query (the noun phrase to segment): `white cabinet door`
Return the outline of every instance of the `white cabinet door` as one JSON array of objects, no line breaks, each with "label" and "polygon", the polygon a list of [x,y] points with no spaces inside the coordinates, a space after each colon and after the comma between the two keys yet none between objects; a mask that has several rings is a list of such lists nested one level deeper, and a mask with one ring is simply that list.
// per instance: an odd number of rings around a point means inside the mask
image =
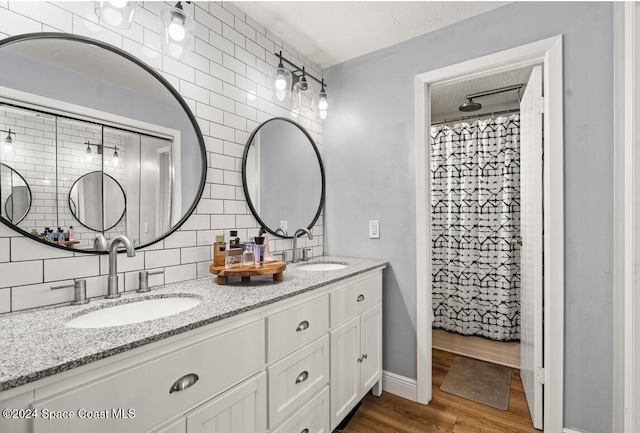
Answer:
[{"label": "white cabinet door", "polygon": [[340,423],[360,399],[360,364],[358,360],[360,356],[360,316],[358,316],[330,332],[331,356],[331,368],[330,379],[331,387],[331,427],[332,431]]},{"label": "white cabinet door", "polygon": [[382,307],[380,304],[361,315],[361,341],[360,345],[361,353],[360,373],[361,379],[361,384],[360,395],[364,396],[377,382],[381,380],[382,356],[381,344],[382,334]]},{"label": "white cabinet door", "polygon": [[188,413],[186,417],[187,421],[187,433],[263,433],[267,431],[266,414],[266,374],[263,372],[234,387],[228,391]]},{"label": "white cabinet door", "polygon": [[186,420],[184,416],[179,417],[181,418],[168,422],[160,426],[150,430],[146,433],[186,433]]}]

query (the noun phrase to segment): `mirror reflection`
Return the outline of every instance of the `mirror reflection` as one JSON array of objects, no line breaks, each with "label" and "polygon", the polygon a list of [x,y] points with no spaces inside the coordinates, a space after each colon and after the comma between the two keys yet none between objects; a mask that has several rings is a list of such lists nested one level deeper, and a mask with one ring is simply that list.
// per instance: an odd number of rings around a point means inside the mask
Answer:
[{"label": "mirror reflection", "polygon": [[31,196],[31,191],[25,179],[15,170],[4,163],[0,163],[0,198],[1,216],[14,224],[18,224],[25,219],[30,210],[32,201]]},{"label": "mirror reflection", "polygon": [[[105,173],[99,172],[91,172],[80,177],[72,186],[69,197],[70,203],[70,209],[73,215],[83,226],[96,231],[105,231],[114,228],[123,217],[125,213],[126,205],[125,193],[120,184],[112,177]],[[126,230],[122,229],[123,235]]]},{"label": "mirror reflection", "polygon": [[243,158],[243,183],[245,192],[251,211],[262,226],[270,232],[285,237],[291,237],[298,228],[311,229],[320,215],[324,199],[324,172],[322,162],[317,148],[308,132],[298,124],[286,118],[274,118],[263,123],[253,132],[246,146]]},{"label": "mirror reflection", "polygon": [[149,245],[161,239],[179,227],[194,209],[203,190],[206,165],[204,142],[196,121],[183,99],[160,75],[125,52],[101,42],[73,35],[42,33],[9,38],[0,42],[0,64],[4,65],[0,79],[0,129],[13,129],[14,138],[11,150],[1,148],[0,161],[15,168],[30,186],[33,206],[27,217],[20,220],[16,217],[23,209],[22,201],[16,208],[17,198],[13,198],[12,219],[4,209],[1,218],[19,230],[40,239],[45,227],[74,227],[77,250],[92,250],[97,231],[110,238],[123,233],[138,247]]}]

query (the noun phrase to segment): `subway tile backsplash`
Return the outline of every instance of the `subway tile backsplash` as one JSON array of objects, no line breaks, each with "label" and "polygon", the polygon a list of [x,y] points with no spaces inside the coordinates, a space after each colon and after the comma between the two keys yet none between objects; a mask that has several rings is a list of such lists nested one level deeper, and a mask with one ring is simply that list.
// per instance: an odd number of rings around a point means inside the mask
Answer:
[{"label": "subway tile backsplash", "polygon": [[[115,30],[97,25],[93,2],[10,2],[0,2],[1,37],[41,31],[63,31],[101,40],[123,49],[153,67],[175,87],[189,105],[203,133],[207,152],[207,182],[203,196],[194,213],[176,233],[129,258],[123,253],[118,256],[119,283],[122,290],[130,291],[138,289],[138,270],[164,270],[163,274],[149,276],[149,286],[154,286],[208,276],[212,257],[212,244],[218,234],[228,235],[230,229],[238,229],[241,239],[257,236],[258,226],[247,205],[241,183],[241,161],[245,143],[253,130],[263,121],[276,116],[289,117],[288,109],[274,104],[269,86],[269,77],[277,62],[273,52],[282,50],[285,56],[317,76],[321,75],[318,66],[301,57],[290,46],[230,4],[215,2],[196,2],[182,5],[196,20],[196,41],[188,58],[180,62],[161,53],[158,13],[170,4],[162,2],[145,2],[137,8],[132,27],[126,30]],[[0,313],[68,302],[73,299],[73,289],[50,290],[51,285],[70,283],[75,278],[86,278],[88,297],[106,295],[108,257],[63,250],[40,244],[0,224]],[[322,125],[310,112],[295,119],[311,134],[322,153]],[[314,240],[300,239],[298,245],[312,247],[314,256],[323,254],[324,235],[321,216],[313,230]],[[271,252],[291,249],[291,241],[270,236]]]}]

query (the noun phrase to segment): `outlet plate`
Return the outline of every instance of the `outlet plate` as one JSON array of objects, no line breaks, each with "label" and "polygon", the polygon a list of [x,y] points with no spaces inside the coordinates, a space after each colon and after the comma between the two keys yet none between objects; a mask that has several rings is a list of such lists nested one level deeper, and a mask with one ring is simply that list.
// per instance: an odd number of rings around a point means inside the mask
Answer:
[{"label": "outlet plate", "polygon": [[280,221],[280,225],[279,227],[283,229],[287,234],[288,232],[288,221]]},{"label": "outlet plate", "polygon": [[380,227],[379,220],[369,220],[369,238],[372,239],[379,239],[380,237]]}]

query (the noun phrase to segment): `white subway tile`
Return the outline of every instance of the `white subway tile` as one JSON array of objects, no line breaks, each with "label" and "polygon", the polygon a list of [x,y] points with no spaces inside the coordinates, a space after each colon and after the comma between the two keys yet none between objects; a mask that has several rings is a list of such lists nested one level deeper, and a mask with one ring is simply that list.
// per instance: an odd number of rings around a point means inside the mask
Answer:
[{"label": "white subway tile", "polygon": [[[224,154],[230,156],[238,158],[242,158],[245,148],[245,144],[237,144],[233,142],[225,141],[224,144]],[[247,142],[244,139],[243,142]]]},{"label": "white subway tile", "polygon": [[[224,171],[219,169],[208,169],[207,172],[207,177],[206,182],[209,183],[215,183],[222,184],[224,181]],[[211,194],[211,191],[209,191],[209,194]]]},{"label": "white subway tile", "polygon": [[247,205],[245,201],[229,200],[224,200],[224,208],[225,214],[247,214]]},{"label": "white subway tile", "polygon": [[220,64],[211,61],[210,66],[210,71],[211,75],[215,77],[221,81],[221,85],[219,89],[211,89],[219,93],[222,93],[222,82],[226,82],[234,85],[235,81],[236,73],[232,70],[225,67]]},{"label": "white subway tile", "polygon": [[[246,69],[247,65],[241,61],[236,59],[232,53],[232,55],[226,54],[228,53],[223,53],[223,66],[234,71],[236,73],[245,76],[246,74]],[[255,66],[255,61],[254,64],[249,66]]]},{"label": "white subway tile", "polygon": [[43,260],[37,260],[35,261],[0,263],[0,288],[38,283],[43,282]]},{"label": "white subway tile", "polygon": [[182,230],[206,230],[210,229],[210,219],[208,215],[202,215],[192,214],[185,222],[181,227]]},{"label": "white subway tile", "polygon": [[208,230],[204,231],[197,231],[197,246],[201,246],[205,245],[210,246],[214,244],[215,240],[215,236],[222,234],[219,230]]},{"label": "white subway tile", "polygon": [[208,262],[204,262],[196,263],[196,266],[197,278],[202,278],[211,276],[210,268],[211,262],[207,261]]},{"label": "white subway tile", "polygon": [[195,39],[195,52],[214,62],[221,64],[222,62],[222,51],[213,45],[212,45],[201,39]]},{"label": "white subway tile", "polygon": [[199,23],[200,23],[206,28],[218,33],[222,33],[222,21],[211,14],[207,11],[199,7],[195,7],[195,13],[194,20]]},{"label": "white subway tile", "polygon": [[73,250],[65,250],[49,245],[44,244],[27,237],[16,237],[11,239],[11,260],[15,262],[18,261],[25,261],[37,259],[43,259],[69,257],[73,257]]},{"label": "white subway tile", "polygon": [[[246,143],[250,137],[250,133],[245,131],[237,130],[235,132],[235,142],[238,143]],[[256,126],[258,126],[253,122],[247,121],[247,131],[251,131],[255,130]],[[242,144],[241,147],[244,147],[244,144]],[[238,170],[241,171],[241,168]]]},{"label": "white subway tile", "polygon": [[205,73],[201,71],[196,71],[196,79],[195,84],[202,87],[214,92],[222,92],[222,80],[221,80],[215,76],[210,75],[209,73]]},{"label": "white subway tile", "polygon": [[74,279],[99,275],[99,256],[95,255],[85,255],[76,257],[49,259],[44,261],[44,281],[48,282],[69,279]]},{"label": "white subway tile", "polygon": [[0,238],[0,263],[8,262],[10,259],[10,242],[9,238]]},{"label": "white subway tile", "polygon": [[53,4],[46,2],[14,2],[9,5],[11,10],[25,16],[38,21],[60,31],[71,33],[72,31],[72,14],[69,12]]},{"label": "white subway tile", "polygon": [[[129,292],[133,291],[138,290],[139,286],[139,272],[126,272],[123,279],[125,291]],[[148,275],[148,286],[150,288],[164,285],[164,272],[160,273],[161,274]],[[157,269],[149,269],[150,272],[157,271],[161,270],[164,271],[161,267]]]},{"label": "white subway tile", "polygon": [[195,263],[196,262],[211,261],[213,251],[211,246],[197,246],[199,247],[183,248],[181,250],[181,264]]},{"label": "white subway tile", "polygon": [[[87,298],[91,298],[100,297],[107,295],[108,291],[108,276],[105,275],[101,276],[90,277],[86,278],[86,290]],[[122,274],[118,274],[118,284],[119,292],[123,292],[123,285],[124,279]]]},{"label": "white subway tile", "polygon": [[154,251],[150,251],[145,253],[145,268],[147,269],[170,266],[176,265],[180,264],[180,249],[173,249]]},{"label": "white subway tile", "polygon": [[[245,64],[245,67],[243,71],[242,75],[246,75],[246,68],[248,67],[255,68],[257,64],[257,57],[253,54],[244,49],[239,47],[235,47],[235,59]],[[224,62],[224,55],[223,60]]]},{"label": "white subway tile", "polygon": [[2,24],[2,32],[11,35],[16,35],[26,33],[38,32],[42,31],[42,24],[37,21],[6,9],[0,9],[0,21]]},{"label": "white subway tile", "polygon": [[223,95],[236,101],[244,103],[247,99],[247,95],[245,90],[239,88],[227,83],[223,83]]},{"label": "white subway tile", "polygon": [[234,140],[234,129],[230,127],[213,122],[212,122],[210,126],[210,135],[217,138],[224,140]]},{"label": "white subway tile", "polygon": [[11,289],[7,288],[5,289],[0,290],[0,313],[4,313],[12,311],[11,310]]},{"label": "white subway tile", "polygon": [[[233,112],[235,107],[235,101],[232,99],[222,95],[222,94],[212,92],[210,95],[210,104],[215,107],[221,109],[225,111]],[[224,83],[223,86],[224,88]]]},{"label": "white subway tile", "polygon": [[265,35],[266,33],[266,28],[261,24],[256,21],[251,17],[248,14],[245,18],[246,23],[256,30],[259,34]]},{"label": "white subway tile", "polygon": [[[126,253],[122,252],[117,254],[116,265],[117,271],[118,273],[145,269],[145,253],[138,250],[134,257],[128,257]],[[100,274],[105,275],[109,273],[109,257],[107,254],[99,255],[100,261]]]},{"label": "white subway tile", "polygon": [[209,42],[212,46],[216,47],[223,52],[228,54],[233,55],[234,51],[234,46],[233,42],[225,38],[220,34],[213,31],[209,33],[210,37],[209,38]]},{"label": "white subway tile", "polygon": [[197,70],[207,73],[209,72],[210,59],[192,50],[182,61],[186,64],[191,66]]},{"label": "white subway tile", "polygon": [[233,26],[234,24],[234,15],[230,12],[218,4],[213,2],[209,2],[209,13],[215,17],[228,25]]},{"label": "white subway tile", "polygon": [[233,29],[233,24],[231,25],[223,24],[222,36],[229,40],[238,46],[244,48],[245,44],[245,36]]},{"label": "white subway tile", "polygon": [[246,119],[240,116],[231,113],[225,112],[224,115],[224,125],[233,128],[242,130],[246,130]]},{"label": "white subway tile", "polygon": [[197,117],[201,118],[209,122],[214,122],[219,123],[224,121],[223,111],[221,110],[202,103],[197,103],[195,112]]},{"label": "white subway tile", "polygon": [[187,265],[173,266],[165,268],[165,284],[168,284],[181,281],[185,281],[194,279],[197,277],[196,268],[196,264],[185,264]]},{"label": "white subway tile", "polygon": [[72,301],[74,297],[74,291],[73,287],[55,290],[51,290],[51,286],[73,284],[73,280],[64,280],[50,283],[30,285],[12,288],[12,311],[16,311],[48,305],[64,303]]},{"label": "white subway tile", "polygon": [[185,98],[189,98],[195,101],[207,104],[209,103],[209,91],[202,87],[195,85],[190,82],[181,79],[180,86],[180,94]]},{"label": "white subway tile", "polygon": [[148,46],[141,43],[135,42],[129,39],[125,38],[123,41],[123,49],[130,53],[150,66],[156,69],[162,69],[162,56],[160,52]]},{"label": "white subway tile", "polygon": [[207,199],[201,199],[197,206],[196,212],[199,214],[219,214],[223,213],[223,203],[221,200]]},{"label": "white subway tile", "polygon": [[223,153],[223,140],[218,139],[213,137],[208,136],[203,138],[205,138],[205,145],[207,152],[222,153]]},{"label": "white subway tile", "polygon": [[236,228],[236,219],[235,215],[211,215],[211,226],[217,229],[232,229]]},{"label": "white subway tile", "polygon": [[196,245],[196,231],[186,231],[180,230],[173,233],[168,237],[164,241],[166,248],[172,248],[194,246]]},{"label": "white subway tile", "polygon": [[162,70],[167,73],[186,81],[193,82],[195,81],[195,69],[192,67],[181,62],[166,55],[162,55]]},{"label": "white subway tile", "polygon": [[224,174],[224,183],[225,185],[229,185],[242,186],[242,175],[240,172],[232,171],[225,171]]},{"label": "white subway tile", "polygon": [[257,59],[263,62],[266,61],[267,56],[265,48],[250,40],[247,40],[246,47],[245,46],[246,51],[252,55]]},{"label": "white subway tile", "polygon": [[233,3],[229,2],[223,2],[222,4],[223,8],[235,15],[235,19],[237,20],[238,18],[242,20],[244,20],[246,15],[243,11],[236,7]]},{"label": "white subway tile", "polygon": [[246,42],[255,41],[256,39],[256,30],[248,24],[242,19],[236,16],[235,21],[234,29],[243,35],[247,38]]},{"label": "white subway tile", "polygon": [[237,215],[236,218],[236,223],[238,228],[248,228],[257,227],[258,225],[257,221],[253,215]]},{"label": "white subway tile", "polygon": [[75,15],[73,17],[73,33],[99,40],[108,43],[122,49],[122,36],[119,34],[100,26],[97,22],[97,17],[93,14],[82,17]]}]

